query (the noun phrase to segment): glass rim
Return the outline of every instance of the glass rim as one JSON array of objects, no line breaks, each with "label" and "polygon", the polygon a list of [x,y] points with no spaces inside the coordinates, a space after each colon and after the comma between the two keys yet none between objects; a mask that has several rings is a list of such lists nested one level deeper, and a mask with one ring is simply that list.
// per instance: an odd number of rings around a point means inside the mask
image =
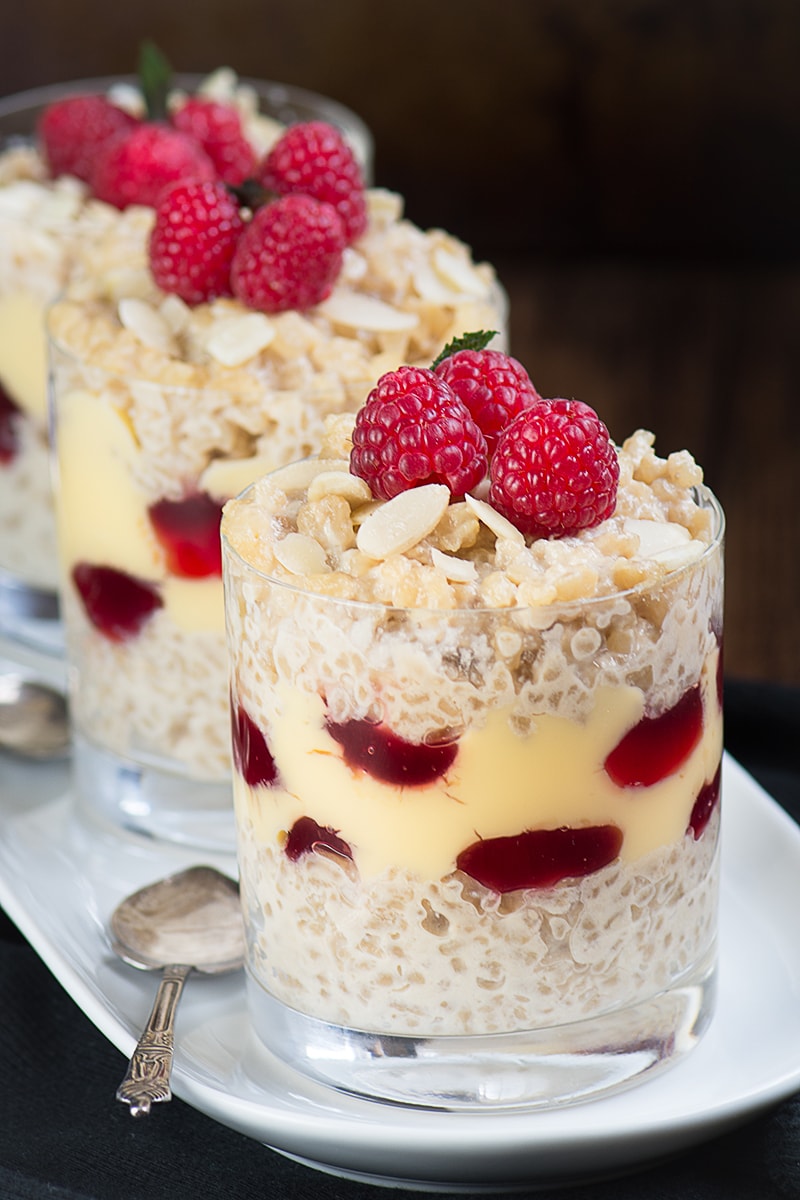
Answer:
[{"label": "glass rim", "polygon": [[[320,109],[319,120],[324,112],[328,113],[331,121],[351,137],[366,177],[371,177],[374,154],[374,141],[372,133],[363,118],[344,103],[324,94],[298,85],[236,74],[237,85],[252,88],[272,110],[263,114],[280,119],[280,110],[291,110],[292,106]],[[42,107],[66,96],[107,90],[116,85],[139,86],[139,77],[134,73],[89,77],[36,86],[0,98],[0,121]],[[179,72],[172,74],[172,90],[194,89],[214,72]]]},{"label": "glass rim", "polygon": [[[555,600],[548,604],[496,606],[482,605],[450,608],[394,605],[378,601],[353,599],[315,591],[269,574],[248,561],[232,545],[226,533],[227,507],[243,501],[262,480],[255,480],[223,506],[220,534],[223,548],[223,580],[225,576],[225,555],[241,564],[248,573],[266,583],[317,602],[378,613],[429,616],[434,613],[443,618],[485,617],[491,613],[497,617],[516,618],[527,613],[553,614],[552,624],[562,616],[568,617],[581,612],[594,611],[618,600],[638,597],[673,583],[681,577],[698,569],[723,547],[726,527],[725,515],[721,503],[709,487],[704,483],[694,487],[699,505],[712,511],[715,523],[712,539],[697,558],[667,571],[656,579],[644,581],[622,589],[617,589],[598,595],[565,601]],[[268,479],[295,464],[285,464],[261,478]]]}]

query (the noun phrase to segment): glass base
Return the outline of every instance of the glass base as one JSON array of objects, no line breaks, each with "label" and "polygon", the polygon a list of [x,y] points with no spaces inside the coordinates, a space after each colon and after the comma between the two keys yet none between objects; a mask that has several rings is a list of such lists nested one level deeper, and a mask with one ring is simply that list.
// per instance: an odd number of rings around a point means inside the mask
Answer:
[{"label": "glass base", "polygon": [[125,758],[97,746],[76,731],[73,738],[73,776],[77,810],[85,818],[109,831],[221,853],[235,853],[235,830],[231,784],[227,782],[204,782],[165,768],[161,765]]},{"label": "glass base", "polygon": [[248,1009],[257,1035],[272,1053],[319,1081],[362,1097],[420,1107],[450,1110],[542,1109],[583,1101],[626,1088],[677,1062],[698,1043],[712,1018],[716,994],[715,949],[674,987],[634,1006],[554,1028],[483,1036],[447,1037],[389,1036],[331,1025],[287,1007],[267,992],[247,971]]},{"label": "glass base", "polygon": [[64,638],[57,592],[26,584],[0,569],[0,633],[4,638],[53,657],[62,658],[64,654]]}]

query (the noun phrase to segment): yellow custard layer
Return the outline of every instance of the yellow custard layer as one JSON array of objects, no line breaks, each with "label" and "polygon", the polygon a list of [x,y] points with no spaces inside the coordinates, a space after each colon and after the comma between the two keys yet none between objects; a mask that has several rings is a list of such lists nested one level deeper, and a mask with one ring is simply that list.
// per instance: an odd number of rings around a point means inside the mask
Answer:
[{"label": "yellow custard layer", "polygon": [[[136,468],[139,449],[131,427],[123,415],[103,395],[86,390],[74,390],[62,399],[59,406],[58,458],[59,480],[57,511],[61,557],[66,571],[80,561],[112,567],[144,580],[162,585],[161,593],[165,608],[176,627],[191,632],[224,632],[223,588],[220,578],[179,578],[168,574],[164,551],[153,531],[148,514],[149,499],[136,482]],[[237,463],[237,478],[247,479],[250,463],[248,459]]]},{"label": "yellow custard layer", "polygon": [[0,297],[0,380],[16,404],[31,417],[43,425],[46,420],[47,410],[47,372],[44,327],[44,305],[29,292],[15,291]]},{"label": "yellow custard layer", "polygon": [[295,821],[303,815],[336,830],[350,846],[362,879],[395,867],[422,878],[440,878],[454,869],[458,853],[477,839],[512,836],[529,829],[614,824],[624,833],[620,857],[629,862],[676,842],[685,834],[698,792],[716,773],[722,750],[722,718],[716,694],[716,652],[706,661],[702,677],[703,731],[699,743],[677,772],[648,788],[620,788],[608,777],[603,765],[609,753],[644,714],[644,694],[635,687],[599,688],[592,712],[585,724],[545,714],[537,719],[534,734],[520,738],[509,725],[510,708],[495,709],[483,727],[468,729],[459,741],[455,762],[445,775],[430,785],[402,789],[351,769],[343,759],[341,746],[326,732],[323,699],[282,682],[277,689],[269,740],[282,786],[249,788],[238,774],[233,777],[237,803],[253,827],[256,840],[268,845],[280,844]]}]

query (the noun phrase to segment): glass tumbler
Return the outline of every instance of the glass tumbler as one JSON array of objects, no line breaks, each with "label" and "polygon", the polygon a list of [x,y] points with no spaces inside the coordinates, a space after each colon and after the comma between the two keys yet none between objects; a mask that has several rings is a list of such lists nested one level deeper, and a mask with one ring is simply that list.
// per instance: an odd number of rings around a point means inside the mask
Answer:
[{"label": "glass tumbler", "polygon": [[[142,267],[148,300],[74,288],[49,309],[52,426],[55,452],[54,484],[73,742],[76,800],[85,814],[113,829],[220,850],[234,850],[227,665],[221,573],[220,521],[222,505],[262,473],[319,449],[339,415],[357,408],[398,350],[386,350],[385,332],[338,325],[322,307],[302,315],[291,310],[268,317],[226,298],[192,309],[155,289]],[[382,304],[380,308],[435,342],[444,328],[463,333],[478,303],[459,299],[424,307],[432,322]],[[404,253],[381,255],[386,243],[397,244],[398,222],[375,234],[375,259],[392,263]],[[491,321],[498,314],[488,298],[477,310]]]},{"label": "glass tumbler", "polygon": [[[696,489],[712,533],[700,556],[650,582],[592,598],[524,607],[413,607],[359,600],[358,569],[345,580],[310,547],[306,499],[323,489],[312,464],[297,464],[260,481],[226,506],[222,524],[226,619],[229,648],[240,878],[248,941],[247,984],[253,1026],[270,1051],[317,1079],[353,1093],[395,1102],[443,1108],[542,1107],[585,1099],[639,1081],[690,1051],[709,1024],[714,1007],[719,863],[723,514],[710,492]],[[333,486],[325,463],[324,487],[338,498],[329,507],[329,533],[346,486]],[[400,571],[396,554],[384,562],[386,580]]]},{"label": "glass tumbler", "polygon": [[[45,310],[68,283],[99,236],[105,236],[121,214],[109,206],[91,199],[85,186],[74,177],[49,178],[35,143],[36,124],[49,104],[73,94],[102,93],[123,85],[131,96],[137,80],[133,76],[86,79],[27,91],[0,100],[0,635],[9,641],[8,653],[18,644],[50,656],[63,656],[63,635],[58,596],[58,561],[49,460],[46,376]],[[358,116],[338,102],[304,89],[275,82],[240,79],[237,86],[251,93],[255,109],[280,124],[313,119],[326,120],[342,129],[362,164],[367,179],[371,178],[373,150],[370,132]],[[194,94],[207,77],[181,73],[173,78],[175,87]]]}]

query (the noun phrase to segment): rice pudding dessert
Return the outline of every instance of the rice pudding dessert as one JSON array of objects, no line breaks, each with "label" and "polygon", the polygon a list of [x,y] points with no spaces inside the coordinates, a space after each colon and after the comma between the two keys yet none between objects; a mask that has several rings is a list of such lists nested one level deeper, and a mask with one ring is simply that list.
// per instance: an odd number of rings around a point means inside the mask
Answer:
[{"label": "rice pudding dessert", "polygon": [[[257,1028],[275,1054],[291,1056],[313,1041],[319,1073],[325,1026],[373,1033],[372,1058],[412,1054],[403,1039],[459,1038],[567,1027],[622,1012],[623,1039],[666,1059],[692,1039],[676,1037],[686,994],[708,1015],[716,936],[721,752],[722,515],[690,453],[656,456],[653,435],[639,430],[617,449],[593,411],[575,401],[543,400],[513,377],[492,350],[459,350],[431,371],[400,370],[383,378],[359,414],[333,418],[319,456],[274,472],[224,508],[223,526],[240,872]],[[329,1079],[353,1056],[352,1039],[326,1057]],[[293,1045],[282,1047],[293,1013],[311,1019]],[[659,1000],[683,987],[682,1000],[669,1007]]]},{"label": "rice pudding dessert", "polygon": [[[259,475],[318,449],[327,416],[358,408],[379,376],[408,359],[428,364],[450,338],[478,324],[504,335],[504,300],[490,265],[475,263],[467,246],[442,230],[423,231],[403,216],[400,197],[353,180],[343,191],[344,217],[326,201],[311,199],[308,162],[326,161],[321,188],[329,188],[331,171],[342,170],[342,139],[314,123],[289,127],[266,158],[274,172],[298,170],[302,192],[287,191],[249,211],[216,184],[176,185],[152,212],[127,208],[109,239],[98,238],[49,320],[58,466],[57,495],[63,607],[71,662],[77,666],[71,712],[79,737],[119,756],[154,762],[183,776],[226,785],[231,826],[228,691],[219,534],[221,506]],[[220,250],[220,228],[229,240]]]},{"label": "rice pudding dessert", "polygon": [[[96,242],[105,247],[120,231],[117,287],[123,292],[128,223],[144,227],[152,220],[152,198],[142,180],[129,199],[115,190],[112,180],[94,177],[103,144],[147,123],[145,94],[137,85],[106,80],[103,91],[88,93],[81,83],[37,90],[0,102],[0,444],[0,570],[23,584],[55,593],[59,580],[49,459],[47,410],[45,310],[75,275],[90,271]],[[163,165],[142,174],[158,190],[172,171],[208,169],[208,152],[214,155],[215,170],[238,183],[250,166],[266,154],[286,126],[263,109],[271,104],[288,113],[297,106],[299,90],[240,80],[232,71],[223,68],[206,77],[177,77],[165,101],[174,132],[185,138],[192,122],[214,113],[218,126],[205,129],[206,150],[194,157],[185,154],[166,171]],[[370,155],[369,136],[357,117],[325,98],[302,92],[302,106],[318,101],[320,114],[329,110],[340,118],[362,157]]]},{"label": "rice pudding dessert", "polygon": [[45,308],[65,285],[83,244],[113,223],[116,213],[110,206],[89,199],[85,186],[72,176],[52,181],[38,152],[32,147],[18,146],[0,153],[0,568],[36,587],[56,590],[58,574],[48,455]]}]

